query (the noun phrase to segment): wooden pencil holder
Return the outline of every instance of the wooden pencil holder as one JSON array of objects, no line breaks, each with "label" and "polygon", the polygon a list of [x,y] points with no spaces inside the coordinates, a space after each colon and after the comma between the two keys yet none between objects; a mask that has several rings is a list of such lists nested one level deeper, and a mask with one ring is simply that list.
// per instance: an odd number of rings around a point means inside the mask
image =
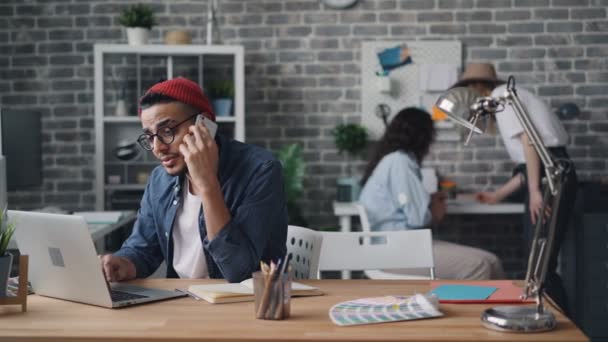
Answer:
[{"label": "wooden pencil holder", "polygon": [[22,312],[26,312],[27,310],[28,281],[28,255],[21,255],[19,258],[19,282],[17,294],[18,295],[14,296],[4,297],[0,298],[0,305],[21,305]]}]

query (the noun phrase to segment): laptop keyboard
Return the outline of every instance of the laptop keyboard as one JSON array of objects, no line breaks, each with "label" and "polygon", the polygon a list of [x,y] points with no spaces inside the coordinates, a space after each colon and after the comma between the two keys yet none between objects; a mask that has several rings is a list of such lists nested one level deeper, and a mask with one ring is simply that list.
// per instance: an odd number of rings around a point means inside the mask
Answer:
[{"label": "laptop keyboard", "polygon": [[148,296],[124,292],[120,291],[112,290],[110,292],[112,301],[114,302],[118,302],[128,300],[139,299],[144,298],[148,298]]}]

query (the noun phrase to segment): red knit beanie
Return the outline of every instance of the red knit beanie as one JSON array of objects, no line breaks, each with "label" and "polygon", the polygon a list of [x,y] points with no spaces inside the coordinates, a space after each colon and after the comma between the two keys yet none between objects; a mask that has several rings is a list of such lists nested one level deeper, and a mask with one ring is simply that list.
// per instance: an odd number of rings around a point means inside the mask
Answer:
[{"label": "red knit beanie", "polygon": [[[179,77],[154,84],[144,95],[144,97],[149,94],[156,93],[163,94],[183,103],[190,105],[197,109],[202,113],[206,113],[208,118],[215,122],[215,114],[208,99],[197,84],[183,77]],[[141,117],[141,100],[140,98],[139,114]]]}]

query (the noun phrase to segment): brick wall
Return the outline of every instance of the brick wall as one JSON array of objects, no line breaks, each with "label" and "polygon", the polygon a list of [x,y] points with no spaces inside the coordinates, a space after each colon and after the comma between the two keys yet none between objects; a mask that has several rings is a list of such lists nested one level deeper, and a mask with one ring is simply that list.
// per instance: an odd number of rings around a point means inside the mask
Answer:
[{"label": "brick wall", "polygon": [[[501,77],[514,74],[519,84],[524,85],[541,96],[554,107],[565,102],[575,102],[582,108],[582,115],[564,123],[571,136],[571,151],[581,179],[595,179],[607,175],[608,139],[608,26],[606,0],[362,0],[353,8],[339,11],[327,9],[317,0],[221,0],[220,19],[223,39],[229,44],[243,44],[246,49],[246,132],[248,141],[273,149],[291,142],[303,143],[306,162],[306,191],[300,203],[312,227],[337,226],[331,210],[336,179],[348,172],[346,159],[338,154],[333,144],[331,130],[336,123],[360,122],[360,42],[367,40],[395,40],[458,39],[463,42],[465,61],[493,61]],[[130,2],[93,0],[4,0],[0,4],[0,104],[14,111],[38,111],[43,119],[44,184],[40,188],[10,193],[10,207],[27,208],[56,205],[71,209],[92,208],[94,201],[93,57],[92,46],[96,43],[122,43],[126,41],[124,30],[117,24],[117,15]],[[428,161],[446,175],[453,176],[462,187],[491,187],[507,179],[512,166],[498,137],[484,136],[473,140],[469,147],[438,143]],[[159,43],[167,30],[186,27],[193,35],[195,43],[204,43],[207,1],[177,1],[139,1],[153,4],[160,23],[153,31],[153,41]]]}]

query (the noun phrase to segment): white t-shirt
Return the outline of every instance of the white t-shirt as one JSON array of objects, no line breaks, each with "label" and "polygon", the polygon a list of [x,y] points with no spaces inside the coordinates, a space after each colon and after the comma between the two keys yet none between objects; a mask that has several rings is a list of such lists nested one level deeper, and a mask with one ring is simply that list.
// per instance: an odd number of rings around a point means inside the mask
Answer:
[{"label": "white t-shirt", "polygon": [[198,218],[199,212],[201,208],[201,202],[200,198],[189,191],[189,183],[186,177],[184,177],[182,205],[178,210],[174,224],[172,236],[173,238],[173,267],[180,278],[187,278],[192,279],[209,277],[205,254],[203,247],[199,229]]},{"label": "white t-shirt", "polygon": [[[517,94],[522,104],[527,111],[544,144],[548,147],[566,146],[568,142],[568,136],[563,126],[557,117],[549,108],[545,102],[527,90],[517,86]],[[520,136],[524,131],[511,105],[506,104],[504,110],[496,114],[497,124],[507,150],[512,160],[517,163],[526,163]],[[503,96],[506,90],[506,85],[501,85],[493,90],[492,97]]]}]

